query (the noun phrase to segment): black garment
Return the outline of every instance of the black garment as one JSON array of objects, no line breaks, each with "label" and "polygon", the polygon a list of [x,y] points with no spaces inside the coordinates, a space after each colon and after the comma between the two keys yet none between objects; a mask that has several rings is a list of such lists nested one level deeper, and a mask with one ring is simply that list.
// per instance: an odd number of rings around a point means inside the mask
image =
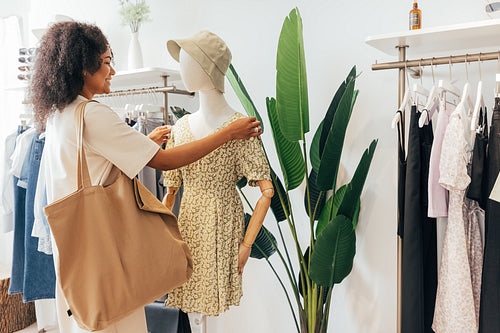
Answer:
[{"label": "black garment", "polygon": [[488,197],[487,195],[488,179],[486,174],[487,160],[486,156],[488,140],[488,133],[487,110],[485,106],[483,116],[483,108],[480,109],[479,120],[478,122],[482,129],[476,133],[473,154],[472,161],[471,182],[467,191],[467,197],[478,202],[481,208],[485,211]]},{"label": "black garment", "polygon": [[437,286],[437,255],[436,232],[436,219],[427,217],[428,201],[428,178],[430,155],[433,139],[432,122],[419,129],[418,122],[421,113],[416,111],[416,106],[412,106],[410,122],[405,190],[404,225],[402,259],[402,333],[432,333],[431,325],[433,319]]},{"label": "black garment", "polygon": [[[482,333],[496,333],[500,332],[500,203],[493,200],[487,200],[485,231],[485,243],[482,282],[480,313],[480,327],[479,331]],[[490,131],[490,137],[487,154],[487,177],[488,183],[487,192],[483,194],[488,197],[493,187],[500,170],[500,98],[495,98],[495,106],[493,111],[492,124]]]},{"label": "black garment", "polygon": [[[405,194],[406,168],[407,164],[405,148],[404,133],[404,129],[401,128],[401,122],[399,122],[398,127],[398,217],[398,224],[397,235],[403,238],[404,232],[404,216]],[[401,111],[398,111],[402,118],[403,116]]]}]

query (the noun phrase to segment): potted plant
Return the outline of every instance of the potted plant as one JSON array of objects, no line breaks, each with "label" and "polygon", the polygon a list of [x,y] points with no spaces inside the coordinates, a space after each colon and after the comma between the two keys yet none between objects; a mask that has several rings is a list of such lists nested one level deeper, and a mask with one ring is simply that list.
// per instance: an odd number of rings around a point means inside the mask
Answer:
[{"label": "potted plant", "polygon": [[149,15],[150,11],[149,7],[144,0],[119,0],[121,8],[119,13],[122,19],[121,24],[124,26],[129,25],[131,32],[131,38],[128,51],[128,69],[143,68],[143,61],[141,47],[138,38],[138,32],[141,24],[150,20]]},{"label": "potted plant", "polygon": [[[323,120],[318,127],[309,148],[305,136],[309,129],[307,81],[302,31],[302,20],[296,7],[284,21],[279,40],[276,68],[276,98],[266,98],[267,112],[284,180],[285,187],[272,169],[271,171],[275,192],[271,205],[279,233],[282,247],[278,246],[276,239],[265,229],[261,230],[269,246],[262,248],[262,242],[254,242],[256,249],[267,261],[280,283],[286,296],[298,332],[314,333],[327,331],[333,285],[340,283],[352,271],[356,239],[355,230],[357,226],[360,207],[360,198],[377,143],[374,139],[364,153],[350,182],[336,189],[337,176],[347,128],[358,93],[355,89],[356,67],[352,68],[346,79],[337,90]],[[289,193],[305,181],[306,185],[304,204],[309,220],[310,240],[306,250],[298,242],[296,224],[307,222],[298,220],[297,211],[303,207],[294,207],[289,199]],[[226,75],[248,114],[262,120],[232,64]],[[279,275],[268,258],[275,250],[286,272],[285,278]],[[293,249],[289,249],[284,241],[281,222],[286,224],[294,240]],[[300,271],[295,271],[291,261],[295,257]],[[291,297],[284,284],[287,279],[292,291]],[[334,191],[327,201],[327,195],[330,191]],[[245,186],[245,182],[240,182],[239,187]]]}]

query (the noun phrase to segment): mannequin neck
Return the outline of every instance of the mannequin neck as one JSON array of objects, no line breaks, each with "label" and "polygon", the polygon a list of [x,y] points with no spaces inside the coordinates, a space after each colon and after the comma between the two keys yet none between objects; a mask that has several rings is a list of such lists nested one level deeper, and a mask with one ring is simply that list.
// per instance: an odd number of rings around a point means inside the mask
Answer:
[{"label": "mannequin neck", "polygon": [[234,112],[229,106],[224,96],[220,91],[215,88],[211,89],[199,90],[200,105],[199,112],[212,116],[217,117],[226,115]]}]

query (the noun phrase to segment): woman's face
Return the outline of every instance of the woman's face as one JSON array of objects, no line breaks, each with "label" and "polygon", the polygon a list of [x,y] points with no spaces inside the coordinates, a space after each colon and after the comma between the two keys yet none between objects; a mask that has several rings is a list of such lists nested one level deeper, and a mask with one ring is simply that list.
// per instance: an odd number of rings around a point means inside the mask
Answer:
[{"label": "woman's face", "polygon": [[109,47],[106,52],[102,54],[100,58],[102,62],[99,70],[95,73],[93,75],[87,72],[84,76],[84,85],[83,89],[84,93],[93,95],[98,94],[110,93],[111,77],[116,73],[111,64],[112,56]]}]

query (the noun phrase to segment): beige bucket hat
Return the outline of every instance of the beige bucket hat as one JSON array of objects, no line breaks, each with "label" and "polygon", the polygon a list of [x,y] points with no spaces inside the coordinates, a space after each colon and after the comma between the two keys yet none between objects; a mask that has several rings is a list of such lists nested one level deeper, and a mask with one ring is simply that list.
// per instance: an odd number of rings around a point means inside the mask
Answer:
[{"label": "beige bucket hat", "polygon": [[196,60],[211,79],[215,86],[219,91],[224,92],[224,77],[232,58],[231,52],[223,40],[215,34],[209,31],[204,30],[196,33],[190,37],[183,39],[168,40],[167,44],[167,48],[171,56],[178,62],[180,50],[182,48]]}]

